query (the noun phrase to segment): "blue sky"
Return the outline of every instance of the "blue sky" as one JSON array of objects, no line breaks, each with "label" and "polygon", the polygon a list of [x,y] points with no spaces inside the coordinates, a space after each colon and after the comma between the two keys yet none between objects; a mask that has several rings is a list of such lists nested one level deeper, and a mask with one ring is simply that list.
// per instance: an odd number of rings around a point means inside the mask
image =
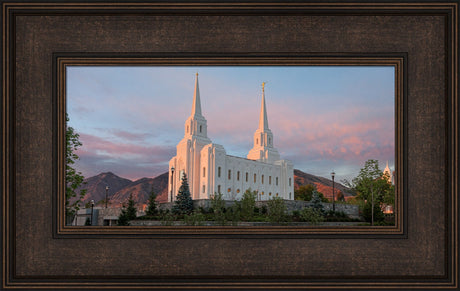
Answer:
[{"label": "blue sky", "polygon": [[269,125],[274,135],[274,144],[283,158],[293,161],[295,168],[312,174],[329,178],[331,170],[335,170],[337,180],[354,178],[367,159],[378,159],[382,171],[388,159],[390,167],[394,170],[394,68],[379,66],[320,66],[265,66],[245,67],[241,66],[159,67],[74,66],[67,68],[67,110],[70,120],[69,124],[80,134],[80,141],[84,144],[77,153],[81,156],[75,167],[86,177],[109,171],[132,180],[144,177],[153,177],[168,171],[168,162],[175,154],[175,146],[183,138],[185,121],[190,114],[194,88],[195,73],[199,72],[199,80],[202,111],[208,123],[208,136],[213,142],[224,146],[228,154],[245,157],[252,147],[253,135],[258,125],[261,96],[261,83],[266,81],[265,92]]}]

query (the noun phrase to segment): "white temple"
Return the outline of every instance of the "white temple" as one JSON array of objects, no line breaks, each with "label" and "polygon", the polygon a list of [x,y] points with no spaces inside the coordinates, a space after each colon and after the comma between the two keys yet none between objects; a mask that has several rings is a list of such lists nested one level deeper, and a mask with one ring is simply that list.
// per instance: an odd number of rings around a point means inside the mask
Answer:
[{"label": "white temple", "polygon": [[183,139],[178,143],[176,156],[171,159],[169,163],[168,202],[174,201],[181,184],[181,177],[185,172],[189,185],[192,199],[209,199],[216,193],[222,193],[224,200],[239,200],[247,189],[255,190],[257,194],[257,200],[268,200],[274,197],[280,197],[287,200],[294,200],[294,192],[293,163],[287,160],[281,160],[278,152],[274,146],[273,133],[269,130],[263,82],[262,87],[262,100],[261,104],[259,126],[254,135],[254,145],[246,158],[229,156],[222,145],[215,144],[207,137],[207,122],[202,114],[198,78],[196,73],[195,89],[191,114],[185,122],[185,131]]},{"label": "white temple", "polygon": [[388,182],[394,185],[395,184],[394,181],[394,171],[393,174],[389,167],[388,162],[387,160],[386,165],[386,166],[383,172],[384,176],[387,177]]}]

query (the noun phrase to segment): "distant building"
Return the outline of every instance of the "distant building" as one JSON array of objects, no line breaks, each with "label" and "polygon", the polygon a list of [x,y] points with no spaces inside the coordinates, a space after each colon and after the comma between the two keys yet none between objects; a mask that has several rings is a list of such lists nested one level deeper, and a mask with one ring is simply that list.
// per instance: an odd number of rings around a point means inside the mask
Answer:
[{"label": "distant building", "polygon": [[280,159],[280,155],[274,145],[274,137],[268,125],[268,119],[265,101],[264,82],[262,86],[262,97],[259,121],[259,125],[254,135],[254,145],[245,159],[244,158],[227,155],[223,145],[214,144],[207,136],[207,121],[202,114],[198,80],[198,74],[196,74],[195,89],[191,114],[185,123],[184,136],[177,146],[177,154],[169,161],[168,201],[174,201],[181,183],[181,178],[185,173],[189,183],[192,199],[208,199],[216,193],[222,193],[225,200],[237,200],[241,198],[244,192],[248,189],[257,191],[257,200],[268,200],[274,197],[279,197],[289,200],[294,200],[294,189],[293,166],[292,162]]},{"label": "distant building", "polygon": [[387,160],[386,166],[383,172],[384,177],[387,177],[388,182],[394,185],[395,184],[394,181],[394,170],[392,173],[391,171],[388,164],[388,162]]}]

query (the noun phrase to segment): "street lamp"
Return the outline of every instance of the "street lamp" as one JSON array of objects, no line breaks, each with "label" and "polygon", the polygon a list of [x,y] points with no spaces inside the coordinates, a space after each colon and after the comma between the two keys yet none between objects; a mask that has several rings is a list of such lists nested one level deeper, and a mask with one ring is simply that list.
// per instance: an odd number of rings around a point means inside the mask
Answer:
[{"label": "street lamp", "polygon": [[333,188],[332,198],[333,202],[333,210],[335,213],[335,185],[334,183],[335,173],[336,172],[332,171],[331,176],[332,176]]},{"label": "street lamp", "polygon": [[173,185],[174,179],[174,172],[175,168],[173,167],[171,167],[171,194],[170,192],[171,198],[171,202],[173,202],[173,187],[174,183]]},{"label": "street lamp", "polygon": [[90,224],[92,227],[93,223],[93,216],[94,204],[94,200],[92,200],[90,201],[91,207],[91,217]]},{"label": "street lamp", "polygon": [[108,184],[105,188],[106,192],[105,203],[105,208],[107,208],[108,198],[108,193],[109,187]]}]

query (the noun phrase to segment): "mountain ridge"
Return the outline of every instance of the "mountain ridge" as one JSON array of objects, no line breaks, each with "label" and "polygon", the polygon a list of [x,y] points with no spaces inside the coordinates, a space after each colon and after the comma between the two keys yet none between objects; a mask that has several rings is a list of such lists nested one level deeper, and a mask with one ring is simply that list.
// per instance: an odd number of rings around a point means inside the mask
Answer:
[{"label": "mountain ridge", "polygon": [[[168,198],[167,188],[168,184],[168,171],[153,178],[140,178],[134,181],[118,176],[111,172],[105,172],[88,178],[84,180],[85,184],[76,190],[87,189],[87,192],[82,199],[83,204],[87,203],[91,200],[95,200],[96,204],[105,202],[105,187],[109,185],[108,196],[108,203],[110,207],[119,207],[127,202],[131,194],[137,205],[146,204],[152,188],[157,195],[156,201],[160,203],[167,202]],[[294,168],[294,189],[296,190],[301,186],[309,184],[316,186],[319,192],[323,193],[325,197],[332,199],[332,180],[322,177],[309,174]],[[342,184],[335,182],[334,184],[336,197],[340,190],[346,197],[352,196],[351,191]]]}]

